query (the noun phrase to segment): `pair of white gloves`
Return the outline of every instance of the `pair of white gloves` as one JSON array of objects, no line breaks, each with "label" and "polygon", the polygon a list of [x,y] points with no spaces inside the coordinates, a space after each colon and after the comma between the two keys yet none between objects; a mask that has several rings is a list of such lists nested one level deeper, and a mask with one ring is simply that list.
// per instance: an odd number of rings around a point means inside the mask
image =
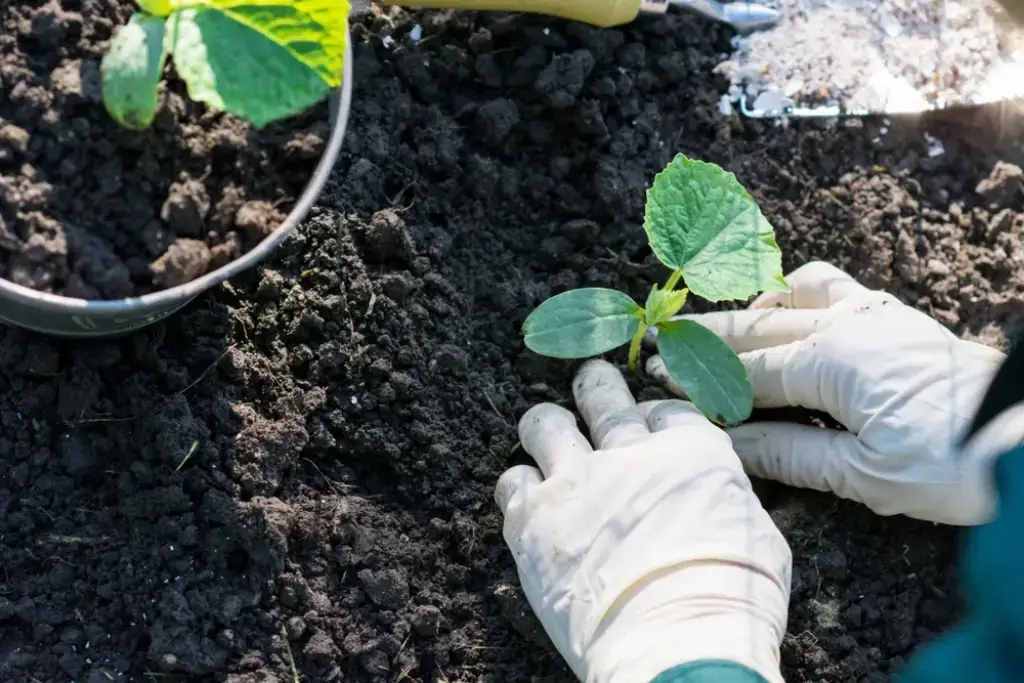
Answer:
[{"label": "pair of white gloves", "polygon": [[[1005,355],[993,349],[957,338],[938,323],[886,293],[868,290],[842,271],[816,261],[789,274],[790,293],[762,295],[745,311],[686,316],[715,331],[742,357],[758,408],[798,406],[827,412],[849,431],[842,432],[786,423],[751,423],[727,430],[717,428],[684,399],[636,403],[618,369],[604,361],[587,361],[573,383],[575,400],[592,437],[588,442],[570,411],[552,404],[535,405],[519,422],[521,444],[540,467],[516,466],[500,477],[495,497],[505,517],[504,536],[513,553],[525,594],[553,642],[580,680],[589,683],[645,683],[679,664],[719,659],[746,666],[770,683],[781,683],[778,649],[786,629],[791,569],[790,548],[752,491],[747,473],[856,500],[882,515],[901,514],[945,524],[972,525],[986,521],[996,508],[989,467],[993,458],[1024,440],[1024,411],[1008,411],[960,449],[960,439]],[[664,366],[656,356],[648,362],[647,372],[667,382]]]}]

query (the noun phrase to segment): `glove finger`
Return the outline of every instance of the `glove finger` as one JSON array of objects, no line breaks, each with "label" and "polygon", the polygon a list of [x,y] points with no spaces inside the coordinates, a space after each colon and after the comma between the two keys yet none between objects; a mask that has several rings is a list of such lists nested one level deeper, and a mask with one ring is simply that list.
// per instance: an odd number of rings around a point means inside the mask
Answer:
[{"label": "glove finger", "polygon": [[543,403],[535,406],[525,413],[519,423],[519,435],[523,448],[538,464],[545,477],[549,477],[561,467],[583,454],[590,453],[593,449],[579,430],[574,415],[566,409],[552,403]]},{"label": "glove finger", "polygon": [[691,403],[687,401],[672,399],[641,402],[638,407],[647,421],[649,427],[652,432],[657,432],[679,427],[707,426],[708,422],[707,418]]},{"label": "glove finger", "polygon": [[607,449],[621,447],[634,443],[650,436],[650,431],[621,373],[610,363],[600,360],[590,360],[583,365],[574,380],[573,389],[577,406],[589,428],[592,441],[597,449]]},{"label": "glove finger", "polygon": [[680,318],[699,323],[716,334],[732,349],[738,353],[769,347],[777,346],[804,339],[813,333],[826,327],[832,318],[826,310],[816,309],[771,309],[753,309],[685,315]]},{"label": "glove finger", "polygon": [[799,309],[824,309],[851,295],[862,294],[870,291],[845,272],[830,264],[818,261],[814,261],[797,268],[784,278],[790,287],[790,292],[766,292],[755,299],[750,305],[750,309],[762,309],[776,307]]},{"label": "glove finger", "polygon": [[[799,405],[806,408],[829,412],[817,394],[802,395],[800,404],[794,403],[787,394],[784,383],[785,372],[792,370],[797,347],[802,342],[794,342],[789,344],[740,353],[739,357],[745,368],[753,392],[754,406],[758,408],[778,408]],[[646,372],[669,391],[684,400],[688,400],[685,391],[673,381],[660,355],[654,355],[649,358],[646,364]],[[809,383],[815,387],[819,386],[816,379]]]},{"label": "glove finger", "polygon": [[831,492],[842,498],[864,504],[877,514],[885,516],[900,514],[937,523],[962,526],[979,524],[989,520],[995,509],[988,467],[983,463],[965,461],[924,466],[915,457],[905,461],[898,455],[884,456],[863,443],[849,432],[785,423],[751,423],[727,430],[735,451],[748,474],[781,482],[791,486]]},{"label": "glove finger", "polygon": [[[806,364],[807,352],[800,349],[803,342],[795,342],[788,344],[741,353],[739,357],[745,368],[753,392],[754,406],[758,408],[804,407],[809,409],[830,412],[820,393],[821,382],[818,377],[805,375],[814,372],[813,367]],[[799,385],[807,390],[794,395],[787,390],[786,379],[802,374]],[[832,415],[838,420],[842,416]]]},{"label": "glove finger", "polygon": [[504,472],[498,481],[495,490],[495,500],[502,515],[506,515],[513,500],[520,499],[526,495],[531,488],[538,486],[543,482],[543,476],[537,468],[526,465],[518,465]]},{"label": "glove finger", "polygon": [[857,484],[861,473],[854,465],[865,460],[867,448],[851,433],[816,427],[784,423],[763,422],[746,424],[726,430],[746,472],[751,475],[780,482],[795,487],[831,492],[841,497],[864,503]]}]

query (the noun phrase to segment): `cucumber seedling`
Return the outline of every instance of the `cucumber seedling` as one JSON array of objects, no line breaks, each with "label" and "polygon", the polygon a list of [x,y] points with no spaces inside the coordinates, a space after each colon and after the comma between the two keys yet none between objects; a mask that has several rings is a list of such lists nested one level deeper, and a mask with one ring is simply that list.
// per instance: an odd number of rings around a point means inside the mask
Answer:
[{"label": "cucumber seedling", "polygon": [[736,424],[751,416],[753,396],[744,366],[736,354],[714,333],[694,321],[676,317],[690,293],[712,302],[743,300],[762,291],[789,291],[781,270],[781,255],[772,227],[734,175],[713,164],[690,159],[680,154],[659,174],[647,192],[644,225],[651,248],[659,260],[673,271],[662,289],[654,285],[643,308],[625,293],[606,288],[587,288],[568,291],[546,300],[528,316],[523,326],[526,347],[548,357],[571,359],[595,356],[629,343],[629,368],[635,371],[642,342],[649,327],[657,328],[657,349],[671,378],[706,416],[721,424]]},{"label": "cucumber seedling", "polygon": [[269,123],[298,113],[320,102],[341,83],[346,42],[349,7],[347,0],[138,0],[142,10],[115,34],[101,63],[102,98],[107,111],[124,128],[145,129],[152,123],[158,104],[158,85],[169,57],[186,85],[190,99],[244,118],[259,129]]}]

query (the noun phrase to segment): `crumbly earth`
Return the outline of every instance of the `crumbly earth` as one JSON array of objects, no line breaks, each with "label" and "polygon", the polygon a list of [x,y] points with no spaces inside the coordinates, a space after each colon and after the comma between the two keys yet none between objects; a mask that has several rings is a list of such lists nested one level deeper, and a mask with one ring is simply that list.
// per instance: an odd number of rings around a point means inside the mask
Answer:
[{"label": "crumbly earth", "polygon": [[[516,419],[544,399],[571,405],[571,365],[524,352],[519,328],[527,313],[548,295],[581,285],[615,286],[638,296],[667,275],[648,252],[641,224],[645,184],[678,151],[725,165],[751,190],[776,228],[787,268],[825,258],[948,323],[955,332],[999,346],[1022,315],[1024,207],[1020,169],[1006,162],[1020,147],[993,137],[991,121],[963,119],[883,126],[878,120],[831,128],[807,122],[785,128],[718,115],[719,82],[710,72],[729,43],[729,30],[679,14],[606,31],[538,17],[393,11],[355,22],[357,90],[346,150],[319,208],[273,261],[214,292],[157,326],[117,340],[63,343],[12,329],[0,330],[0,674],[3,683],[124,681],[267,683],[292,681],[292,660],[302,682],[570,682],[573,677],[544,639],[521,594],[491,495],[496,478],[524,456],[517,448]],[[882,683],[899,671],[910,652],[957,619],[956,530],[900,518],[882,518],[831,496],[758,483],[763,501],[793,547],[795,562],[789,629],[781,651],[788,682]],[[946,154],[928,157],[920,126],[943,139]],[[660,394],[644,377],[633,377],[640,397]],[[424,33],[417,45],[406,38],[416,24]]]},{"label": "crumbly earth", "polygon": [[209,112],[189,100],[170,66],[160,92],[161,105],[151,128],[137,133],[120,127],[102,107],[99,63],[113,34],[137,8],[130,0],[21,0],[0,5],[0,277],[33,289],[89,299],[116,299],[180,285],[238,257],[279,225],[311,176],[329,134],[326,104],[258,131],[238,118]]}]

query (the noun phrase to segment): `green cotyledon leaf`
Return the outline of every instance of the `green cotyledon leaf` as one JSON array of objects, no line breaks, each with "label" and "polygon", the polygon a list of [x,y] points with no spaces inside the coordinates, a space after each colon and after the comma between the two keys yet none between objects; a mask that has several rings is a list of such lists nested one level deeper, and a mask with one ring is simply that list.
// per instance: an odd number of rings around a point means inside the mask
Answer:
[{"label": "green cotyledon leaf", "polygon": [[134,14],[128,23],[116,32],[101,62],[101,91],[104,104],[108,112],[118,123],[127,128],[139,130],[149,126],[154,118],[158,101],[158,86],[164,67],[167,55],[164,18],[145,14]]},{"label": "green cotyledon leaf", "polygon": [[738,356],[713,332],[695,322],[687,320],[674,320],[658,326],[657,349],[671,378],[685,393],[698,409],[711,419],[722,424],[736,424],[748,418],[753,410],[753,395],[746,371]]},{"label": "green cotyledon leaf", "polygon": [[524,340],[527,347],[538,354],[558,358],[584,358],[598,355],[629,342],[639,329],[644,310],[627,295],[615,290],[599,288],[585,288],[569,291],[549,298],[529,315],[523,325]]},{"label": "green cotyledon leaf", "polygon": [[644,224],[653,251],[664,264],[681,270],[687,286],[693,293],[711,301],[742,300],[762,291],[788,291],[781,269],[781,252],[776,242],[772,226],[762,214],[753,198],[732,174],[713,164],[690,159],[680,154],[656,177],[652,188],[648,190]]},{"label": "green cotyledon leaf", "polygon": [[189,97],[213,107],[243,117],[258,127],[298,113],[319,102],[341,82],[346,41],[349,6],[345,0],[171,0],[173,12],[168,22],[171,35],[171,50],[177,71],[188,86]]}]

